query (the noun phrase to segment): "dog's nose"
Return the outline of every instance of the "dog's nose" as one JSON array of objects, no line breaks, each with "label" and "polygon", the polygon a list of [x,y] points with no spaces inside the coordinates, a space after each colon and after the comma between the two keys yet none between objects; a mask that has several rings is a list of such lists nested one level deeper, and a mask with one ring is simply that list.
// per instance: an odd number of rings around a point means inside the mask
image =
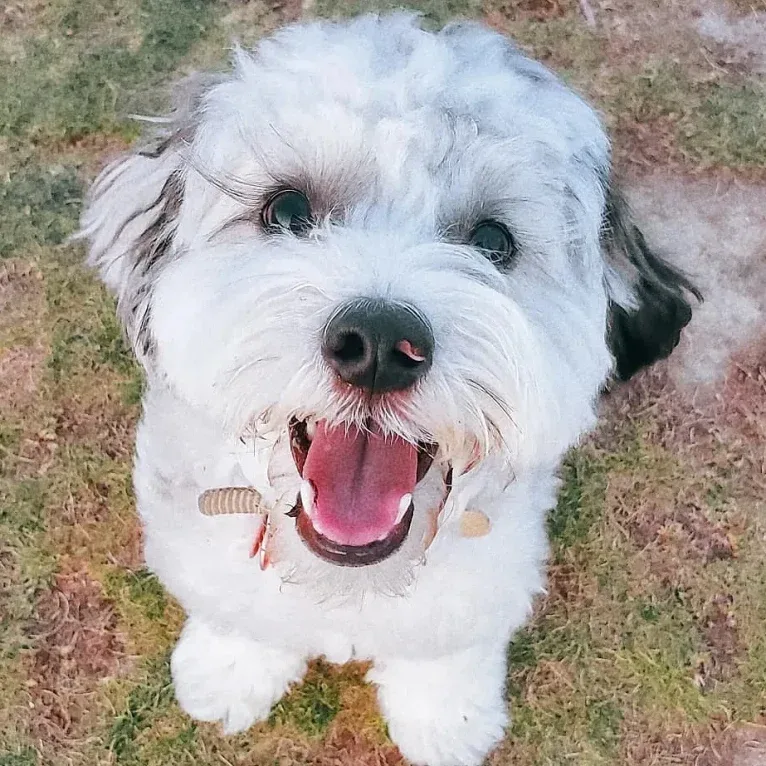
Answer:
[{"label": "dog's nose", "polygon": [[375,300],[361,300],[347,305],[337,313],[326,326],[322,349],[325,360],[342,380],[352,385],[375,393],[408,389],[424,376],[432,364],[434,348],[433,332],[416,309],[407,305]]}]

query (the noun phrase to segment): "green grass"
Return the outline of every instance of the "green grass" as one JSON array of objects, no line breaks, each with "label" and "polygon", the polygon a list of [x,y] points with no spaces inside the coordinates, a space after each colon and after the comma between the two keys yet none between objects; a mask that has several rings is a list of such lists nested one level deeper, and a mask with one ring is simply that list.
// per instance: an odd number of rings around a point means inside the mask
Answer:
[{"label": "green grass", "polygon": [[135,388],[140,385],[140,374],[134,359],[124,340],[124,335],[116,317],[114,302],[96,282],[94,276],[84,268],[80,247],[61,250],[55,262],[46,264],[46,295],[49,308],[55,319],[52,335],[52,350],[47,364],[54,381],[60,383],[78,373],[91,372],[103,367],[107,367],[123,376],[126,388],[124,397],[126,401],[135,400]]},{"label": "green grass", "polygon": [[4,210],[0,223],[0,258],[27,254],[31,248],[60,244],[75,230],[79,216],[83,190],[83,182],[71,168],[63,167],[42,168],[34,166],[15,171],[0,187],[0,209]]},{"label": "green grass", "polygon": [[292,726],[308,736],[314,737],[323,734],[340,710],[341,693],[333,673],[325,664],[319,664],[310,671],[304,682],[292,690],[272,708],[269,721],[272,725]]},{"label": "green grass", "polygon": [[720,74],[714,79],[698,80],[686,73],[680,64],[661,60],[655,62],[632,78],[621,79],[616,85],[613,101],[618,121],[627,124],[650,124],[664,118],[673,127],[677,147],[692,165],[755,168],[766,166],[766,139],[762,127],[766,118],[766,87],[756,79],[728,79]]},{"label": "green grass", "polygon": [[136,747],[135,741],[140,733],[152,724],[154,720],[168,710],[173,701],[172,684],[170,674],[169,656],[163,656],[147,663],[143,680],[130,691],[124,709],[117,714],[108,734],[108,748],[114,755],[117,764],[129,764],[133,759]]},{"label": "green grass", "polygon": [[[45,484],[40,479],[25,479],[13,484],[0,476],[0,566],[0,660],[17,657],[20,651],[29,645],[26,629],[37,593],[49,584],[55,566],[55,555],[44,547],[46,492]],[[12,553],[3,552],[7,545]],[[0,688],[2,688],[2,672],[0,672]]]},{"label": "green grass", "polygon": [[603,458],[585,450],[573,450],[563,464],[562,471],[563,484],[560,490],[557,506],[548,515],[548,533],[558,548],[566,548],[584,539],[603,512],[605,486],[604,482],[605,470]]},{"label": "green grass", "polygon": [[731,166],[762,167],[766,164],[766,132],[763,127],[766,122],[766,87],[761,83],[746,83],[738,84],[724,84],[714,83],[702,90],[700,96],[699,121],[692,125],[683,132],[684,145],[702,162]]},{"label": "green grass", "polygon": [[474,17],[481,12],[482,4],[479,0],[415,0],[411,2],[404,3],[393,0],[381,0],[377,2],[373,0],[317,0],[315,8],[316,15],[333,18],[351,16],[358,13],[373,12],[405,8],[422,13],[426,22],[432,26],[441,26],[456,17],[469,18]]},{"label": "green grass", "polygon": [[[23,748],[13,752],[2,752],[0,749],[0,766],[37,766],[39,762],[36,752],[30,748]],[[3,746],[0,743],[0,748]]]},{"label": "green grass", "polygon": [[[37,143],[61,140],[71,141],[99,132],[135,137],[137,128],[125,120],[126,111],[133,107],[150,106],[143,95],[152,92],[150,86],[162,82],[183,60],[197,43],[210,33],[215,24],[215,6],[211,0],[142,0],[137,20],[130,4],[110,6],[114,14],[105,13],[99,3],[75,1],[65,7],[57,25],[48,36],[30,39],[26,47],[23,68],[10,61],[0,62],[0,79],[7,81],[0,100],[0,136]],[[97,32],[102,27],[109,42],[102,42]]]},{"label": "green grass", "polygon": [[130,601],[140,609],[148,620],[160,620],[164,618],[167,605],[167,600],[165,592],[155,575],[144,568],[135,572],[121,570],[108,574],[106,581],[107,593],[114,599],[119,598]]}]

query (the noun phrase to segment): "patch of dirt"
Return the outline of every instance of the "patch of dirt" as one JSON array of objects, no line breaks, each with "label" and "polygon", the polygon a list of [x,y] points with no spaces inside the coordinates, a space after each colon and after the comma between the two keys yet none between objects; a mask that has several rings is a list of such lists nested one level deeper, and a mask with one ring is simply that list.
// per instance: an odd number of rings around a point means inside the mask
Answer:
[{"label": "patch of dirt", "polygon": [[676,116],[665,115],[638,122],[633,119],[625,119],[618,115],[614,131],[614,158],[615,166],[624,169],[630,168],[632,172],[641,174],[650,173],[657,167],[662,167],[666,170],[684,171],[688,162],[678,145],[676,135]]},{"label": "patch of dirt", "polygon": [[[0,335],[5,334],[17,327],[24,325],[29,321],[35,321],[39,319],[42,312],[43,293],[42,284],[43,277],[36,263],[14,259],[10,259],[0,265]],[[35,329],[33,324],[30,330]]]},{"label": "patch of dirt", "polygon": [[545,707],[545,700],[554,699],[565,699],[574,692],[577,687],[575,680],[575,670],[566,661],[546,659],[541,658],[529,669],[524,692],[524,703],[532,708]]},{"label": "patch of dirt", "polygon": [[105,521],[110,513],[110,505],[109,496],[111,491],[109,486],[102,482],[87,480],[85,486],[69,496],[64,503],[58,518],[62,524],[71,526],[80,525],[91,522],[98,522]]},{"label": "patch of dirt", "polygon": [[41,477],[47,475],[55,463],[59,445],[54,433],[45,428],[37,430],[30,429],[29,434],[22,439],[18,450],[16,478],[21,478],[33,476]]},{"label": "patch of dirt", "polygon": [[683,759],[680,763],[696,766],[762,766],[766,761],[766,725],[747,723],[736,723],[720,731],[715,729],[699,733],[693,733],[679,740],[677,746],[679,754]]},{"label": "patch of dirt", "polygon": [[334,731],[322,744],[321,748],[311,754],[305,762],[309,766],[405,766],[406,762],[395,746],[391,745],[377,745],[370,742],[367,738],[348,728],[342,728]]},{"label": "patch of dirt", "polygon": [[[737,432],[745,443],[762,446],[766,444],[766,335],[760,341],[741,351],[732,358],[730,374],[725,378],[719,402],[721,410],[718,418],[726,427]],[[762,461],[753,466],[766,475],[766,455]]]},{"label": "patch of dirt", "polygon": [[143,548],[143,534],[142,529],[137,517],[133,516],[129,523],[129,527],[126,532],[122,537],[120,545],[115,547],[110,556],[110,563],[126,570],[135,571],[139,569],[144,565]]},{"label": "patch of dirt", "polygon": [[628,736],[623,741],[620,763],[628,763],[632,766],[663,766],[672,764],[676,766],[762,766],[766,761],[766,726],[760,723],[728,722],[719,716],[714,718],[706,728],[681,728],[658,731],[648,722],[633,721],[631,729],[642,733],[637,736]]},{"label": "patch of dirt", "polygon": [[750,69],[757,56],[747,54],[747,49],[756,48],[760,39],[757,29],[749,29],[747,23],[750,18],[760,23],[760,14],[753,13],[742,19],[735,19],[726,4],[718,0],[670,0],[648,3],[643,0],[591,0],[599,29],[608,42],[607,52],[611,71],[618,71],[637,63],[642,65],[654,59],[683,62],[685,70],[692,76],[752,71],[757,74],[758,69]]},{"label": "patch of dirt", "polygon": [[48,4],[42,0],[0,0],[0,53],[7,61],[23,56],[26,39],[30,33],[41,25]]},{"label": "patch of dirt", "polygon": [[707,655],[698,662],[694,680],[701,689],[706,690],[712,688],[717,681],[724,681],[732,676],[736,668],[736,657],[740,648],[737,623],[733,607],[735,599],[729,594],[717,594],[708,601],[698,619],[700,630],[708,651]]},{"label": "patch of dirt", "polygon": [[638,222],[652,244],[690,275],[703,294],[704,303],[695,308],[692,321],[684,332],[681,344],[671,358],[668,370],[675,382],[695,385],[720,380],[732,353],[756,341],[766,326],[766,188],[737,180],[700,179],[693,181],[656,172],[650,177],[633,183],[628,194]]},{"label": "patch of dirt", "polygon": [[267,4],[273,12],[279,16],[283,23],[289,23],[297,21],[301,18],[304,12],[304,7],[305,3],[300,0],[271,0]]},{"label": "patch of dirt", "polygon": [[14,410],[18,414],[27,408],[36,401],[36,396],[45,360],[47,356],[47,349],[38,342],[33,345],[12,347],[4,352],[0,351],[0,413],[9,413]]},{"label": "patch of dirt", "polygon": [[493,3],[487,15],[489,24],[497,27],[507,20],[516,21],[520,20],[547,21],[565,16],[578,10],[577,0],[505,0]]},{"label": "patch of dirt", "polygon": [[726,476],[736,486],[737,494],[762,505],[766,498],[766,451],[762,448],[766,441],[766,334],[758,341],[734,354],[721,382],[693,388],[677,384],[669,372],[669,364],[660,365],[641,374],[627,384],[618,388],[604,400],[604,425],[595,436],[597,440],[604,438],[604,446],[608,447],[611,432],[623,422],[640,423],[645,437],[678,457],[701,474]]},{"label": "patch of dirt", "polygon": [[92,178],[109,163],[128,151],[133,143],[122,136],[110,134],[93,133],[85,136],[54,142],[41,148],[39,161],[53,164],[75,166],[85,177]]},{"label": "patch of dirt", "polygon": [[704,10],[696,21],[696,28],[699,34],[729,48],[733,62],[742,66],[744,70],[759,74],[766,74],[766,5],[759,10],[753,1],[751,10],[743,15],[734,13],[725,5],[712,4]]},{"label": "patch of dirt", "polygon": [[116,632],[117,618],[112,606],[103,595],[101,585],[90,577],[84,569],[58,574],[52,588],[40,596],[36,605],[34,621],[29,631],[35,645],[28,671],[28,685],[32,703],[31,719],[38,736],[51,741],[59,741],[76,736],[90,707],[88,695],[101,680],[115,675],[123,657],[123,640]]},{"label": "patch of dirt", "polygon": [[226,30],[230,37],[240,40],[245,46],[253,44],[263,35],[270,33],[282,25],[298,21],[304,16],[310,14],[313,3],[306,0],[268,0],[268,2],[249,2],[241,0],[230,0],[226,3],[229,12],[221,19],[221,26]]},{"label": "patch of dirt", "polygon": [[710,521],[699,508],[689,505],[679,508],[672,505],[666,507],[660,506],[644,506],[636,509],[633,515],[627,520],[626,527],[635,544],[644,550],[654,544],[664,556],[669,556],[676,561],[680,558],[686,561],[693,559],[706,563],[722,559],[729,559],[735,557],[735,546],[730,531],[722,524]]},{"label": "patch of dirt", "polygon": [[550,564],[548,568],[546,589],[547,593],[544,602],[558,601],[559,605],[565,607],[570,603],[583,604],[584,590],[581,570],[569,562]]},{"label": "patch of dirt", "polygon": [[128,460],[132,454],[134,435],[134,413],[127,411],[114,391],[105,387],[89,392],[89,396],[68,398],[60,400],[55,415],[54,431],[58,440],[68,444],[86,444],[97,445],[100,451],[111,459],[121,459]]}]

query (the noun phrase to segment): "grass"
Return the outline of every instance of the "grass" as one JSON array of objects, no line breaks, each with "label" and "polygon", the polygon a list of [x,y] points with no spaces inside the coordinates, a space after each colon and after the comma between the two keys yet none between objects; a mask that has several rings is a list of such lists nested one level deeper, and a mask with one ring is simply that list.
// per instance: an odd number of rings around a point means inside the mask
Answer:
[{"label": "grass", "polygon": [[341,692],[337,684],[337,679],[333,673],[326,665],[319,663],[309,673],[302,684],[294,689],[273,707],[269,720],[272,725],[293,726],[304,734],[313,737],[323,734],[340,710]]},{"label": "grass", "polygon": [[[222,739],[214,725],[194,724],[181,714],[172,696],[167,655],[183,621],[182,611],[142,565],[130,478],[132,441],[142,383],[114,316],[114,304],[82,264],[82,251],[66,242],[76,225],[83,193],[106,151],[122,148],[138,134],[127,112],[162,108],[167,83],[197,65],[221,66],[230,36],[248,41],[297,13],[293,5],[202,0],[55,0],[47,5],[19,4],[0,44],[0,371],[11,376],[0,392],[0,766],[166,766],[385,763],[398,763],[361,668],[313,664],[305,680],[274,706],[269,721],[234,739]],[[762,716],[766,688],[766,572],[762,564],[763,502],[747,460],[747,437],[720,426],[715,445],[668,442],[665,413],[681,405],[650,389],[640,402],[656,404],[635,415],[630,407],[607,409],[601,430],[565,460],[560,501],[548,520],[552,547],[549,593],[509,648],[508,694],[514,716],[509,738],[492,759],[493,766],[547,764],[693,763],[705,738]],[[677,172],[717,171],[749,174],[766,165],[764,85],[746,71],[700,71],[699,62],[636,46],[623,61],[602,31],[584,26],[576,3],[556,0],[435,0],[413,4],[435,26],[455,15],[485,16],[598,102],[615,133],[624,162],[672,163]],[[79,626],[101,640],[105,629],[113,641],[91,641],[90,660],[69,661],[61,630]],[[344,15],[367,8],[366,2],[316,1],[314,15]],[[65,600],[78,618],[46,633],[40,625],[59,625]],[[72,721],[64,721],[52,698],[71,702]]]},{"label": "grass", "polygon": [[757,81],[718,78],[700,82],[690,78],[679,64],[666,61],[654,62],[636,77],[619,83],[615,99],[620,121],[624,124],[657,124],[664,120],[671,129],[676,148],[692,164],[705,167],[759,168],[766,162],[766,141],[762,128],[766,113],[766,88]]},{"label": "grass", "polygon": [[479,0],[418,0],[404,4],[391,0],[384,0],[378,3],[371,0],[352,0],[348,2],[344,0],[319,0],[316,4],[316,13],[320,16],[332,18],[341,18],[350,16],[360,13],[390,10],[398,10],[404,6],[422,14],[427,22],[434,26],[441,26],[456,17],[468,18],[473,17],[480,13],[482,5]]},{"label": "grass", "polygon": [[37,766],[38,760],[36,752],[30,748],[24,748],[15,752],[8,752],[4,753],[0,752],[0,766]]},{"label": "grass", "polygon": [[83,183],[71,168],[44,168],[34,167],[21,169],[7,180],[0,188],[0,204],[5,218],[0,234],[0,259],[28,252],[34,248],[61,244],[74,230],[77,223],[82,197]]},{"label": "grass", "polygon": [[48,35],[30,38],[24,47],[22,68],[14,61],[0,61],[0,76],[7,81],[0,107],[0,137],[5,137],[13,145],[32,142],[36,145],[54,142],[70,142],[97,133],[115,133],[130,138],[137,136],[136,126],[124,119],[128,107],[152,106],[152,102],[141,99],[180,64],[195,44],[208,35],[215,22],[213,3],[209,0],[142,0],[137,14],[133,3],[102,3],[77,1],[54,7]]},{"label": "grass", "polygon": [[548,516],[548,533],[559,549],[565,550],[577,542],[585,539],[603,511],[605,467],[599,457],[582,450],[575,450],[567,457],[562,469],[563,484],[559,494],[559,502]]},{"label": "grass", "polygon": [[144,679],[129,692],[124,709],[117,714],[110,728],[108,739],[108,748],[118,764],[130,763],[134,758],[135,742],[140,732],[152,724],[153,720],[169,708],[173,700],[170,672],[169,656],[164,656],[147,663]]}]

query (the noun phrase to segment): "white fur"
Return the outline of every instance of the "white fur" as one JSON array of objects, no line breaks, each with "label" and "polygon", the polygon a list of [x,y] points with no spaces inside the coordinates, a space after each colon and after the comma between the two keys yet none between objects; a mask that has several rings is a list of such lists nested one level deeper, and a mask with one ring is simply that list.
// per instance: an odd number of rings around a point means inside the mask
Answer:
[{"label": "white fur", "polygon": [[[454,25],[437,35],[422,31],[412,15],[290,26],[250,52],[236,51],[233,73],[205,87],[159,156],[129,156],[107,170],[94,189],[81,231],[91,242],[91,259],[120,300],[120,309],[147,372],[148,385],[137,442],[135,485],[149,565],[187,610],[190,618],[173,656],[173,676],[181,706],[197,719],[222,721],[227,731],[238,731],[261,719],[312,657],[368,659],[392,737],[414,764],[476,766],[501,737],[508,716],[503,696],[505,645],[526,618],[543,582],[546,511],[554,504],[560,456],[594,423],[594,402],[613,365],[605,338],[609,293],[629,304],[630,288],[605,262],[599,239],[609,159],[607,140],[593,111],[542,67],[523,57],[503,38],[477,25]],[[438,502],[446,463],[465,467],[477,448],[482,461],[455,481],[439,534],[424,556],[417,544],[426,527],[425,513],[417,513],[405,547],[376,566],[348,570],[324,562],[305,549],[286,515],[301,482],[287,448],[286,425],[293,414],[361,424],[371,413],[391,434],[439,442],[438,460],[415,494],[416,510]],[[412,303],[427,317],[435,334],[434,367],[410,399],[374,410],[338,394],[319,352],[323,325],[342,302],[362,295]],[[276,563],[264,571],[247,554],[260,521],[252,517],[202,517],[196,499],[206,487],[255,485],[274,512]],[[303,179],[327,202],[319,227],[307,238],[267,235],[256,225],[262,196],[277,184]],[[517,264],[507,272],[498,271],[482,254],[460,242],[460,221],[488,216],[505,220],[521,247]],[[154,233],[170,233],[173,245],[148,269],[138,239],[156,219],[163,186],[173,172],[184,183],[180,211]],[[460,537],[458,516],[467,508],[480,508],[491,520],[491,533],[477,540]]]}]

